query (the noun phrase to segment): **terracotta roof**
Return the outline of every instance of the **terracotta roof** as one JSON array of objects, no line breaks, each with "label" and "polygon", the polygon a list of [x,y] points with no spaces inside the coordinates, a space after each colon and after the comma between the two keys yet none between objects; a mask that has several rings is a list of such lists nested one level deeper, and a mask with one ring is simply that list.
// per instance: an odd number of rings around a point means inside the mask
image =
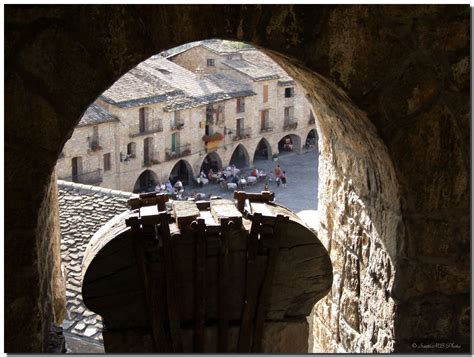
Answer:
[{"label": "terracotta roof", "polygon": [[66,284],[67,315],[62,325],[65,333],[86,340],[90,340],[97,343],[102,343],[102,330],[103,326],[101,317],[93,312],[87,309],[83,303],[81,291],[81,274],[83,254],[91,238],[98,229],[115,216],[127,210],[127,200],[134,194],[100,187],[85,185],[58,180],[58,195],[60,214],[61,240],[61,255]]},{"label": "terracotta roof", "polygon": [[114,121],[118,121],[118,119],[101,106],[95,103],[89,106],[83,115],[78,125],[79,126],[93,125],[101,123]]}]

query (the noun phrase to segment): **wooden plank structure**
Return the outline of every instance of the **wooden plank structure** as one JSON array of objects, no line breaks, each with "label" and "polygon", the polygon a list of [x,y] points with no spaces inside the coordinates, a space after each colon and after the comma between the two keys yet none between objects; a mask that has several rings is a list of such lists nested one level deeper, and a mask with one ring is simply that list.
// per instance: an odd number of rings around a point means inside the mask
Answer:
[{"label": "wooden plank structure", "polygon": [[[106,352],[125,353],[156,352],[169,353],[210,352],[268,352],[272,341],[272,326],[298,323],[303,326],[314,304],[328,292],[332,283],[332,268],[327,251],[314,234],[293,212],[272,202],[274,197],[270,192],[255,193],[235,192],[235,201],[216,198],[206,202],[180,201],[168,202],[166,195],[146,194],[129,201],[132,210],[117,217],[96,233],[86,251],[83,264],[82,296],[87,307],[102,316],[104,323],[103,337]],[[272,350],[272,352],[307,352],[290,350]]]}]

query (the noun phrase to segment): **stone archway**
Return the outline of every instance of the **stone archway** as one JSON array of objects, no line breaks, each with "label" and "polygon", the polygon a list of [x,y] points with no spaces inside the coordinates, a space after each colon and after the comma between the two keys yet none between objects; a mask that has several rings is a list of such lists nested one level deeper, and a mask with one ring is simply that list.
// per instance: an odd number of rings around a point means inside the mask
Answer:
[{"label": "stone archway", "polygon": [[255,150],[254,154],[254,158],[253,161],[257,160],[258,159],[263,159],[268,160],[272,158],[272,152],[270,143],[264,138],[262,138],[258,143]]},{"label": "stone archway", "polygon": [[173,167],[171,171],[170,172],[169,178],[173,186],[176,182],[176,181],[180,180],[183,184],[185,186],[191,185],[193,182],[193,173],[191,165],[185,160],[179,160]]},{"label": "stone archway", "polygon": [[249,166],[250,162],[249,157],[249,155],[246,148],[241,144],[239,144],[235,149],[233,153],[229,162],[229,166],[230,165],[234,164],[236,167],[241,168]]},{"label": "stone archway", "polygon": [[216,152],[212,152],[208,154],[207,154],[202,161],[199,170],[199,172],[203,171],[207,176],[207,174],[211,168],[215,173],[218,170],[222,169],[222,161],[218,153]]},{"label": "stone archway", "polygon": [[[389,6],[104,6],[6,7],[5,96],[5,212],[5,351],[10,352],[44,352],[53,314],[51,279],[57,276],[57,251],[50,251],[58,237],[57,219],[52,213],[57,205],[53,175],[57,157],[83,112],[94,99],[129,69],[161,50],[199,39],[218,37],[247,41],[265,49],[306,89],[319,120],[321,155],[319,169],[327,177],[320,181],[319,193],[320,211],[318,236],[330,250],[334,262],[335,278],[331,295],[316,306],[314,334],[326,351],[388,352],[413,350],[413,343],[437,333],[437,338],[461,343],[463,350],[469,350],[469,297],[469,259],[465,253],[469,245],[469,128],[469,6],[415,6],[408,8]],[[447,327],[437,330],[431,329],[442,314]],[[444,237],[442,248],[436,238]],[[442,273],[433,275],[434,267]]]},{"label": "stone archway", "polygon": [[278,141],[278,148],[279,154],[283,154],[291,152],[300,153],[301,153],[301,139],[298,135],[294,134],[290,134],[286,135]]},{"label": "stone archway", "polygon": [[318,134],[316,130],[317,129],[311,129],[306,136],[306,139],[304,143],[304,147],[307,149],[317,148],[318,146]]},{"label": "stone archway", "polygon": [[155,187],[159,182],[159,180],[157,174],[151,170],[147,169],[142,172],[137,179],[134,185],[133,190],[134,193],[153,192],[155,188]]}]

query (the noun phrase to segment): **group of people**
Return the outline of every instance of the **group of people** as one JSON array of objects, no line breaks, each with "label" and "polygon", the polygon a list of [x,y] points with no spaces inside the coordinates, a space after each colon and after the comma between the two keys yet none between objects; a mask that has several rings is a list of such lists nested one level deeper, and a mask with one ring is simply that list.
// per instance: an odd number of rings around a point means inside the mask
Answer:
[{"label": "group of people", "polygon": [[203,171],[201,171],[200,175],[196,177],[196,181],[198,185],[202,187],[204,185],[210,182],[218,184],[222,187],[226,187],[227,183],[235,183],[240,187],[243,178],[239,169],[235,165],[231,165],[223,169],[214,171],[211,167],[207,173],[207,174]]},{"label": "group of people", "polygon": [[165,193],[174,198],[175,199],[180,200],[185,198],[183,196],[184,192],[184,186],[182,182],[178,179],[173,186],[170,179],[168,179],[168,181],[164,184],[157,183],[154,189],[156,193]]}]

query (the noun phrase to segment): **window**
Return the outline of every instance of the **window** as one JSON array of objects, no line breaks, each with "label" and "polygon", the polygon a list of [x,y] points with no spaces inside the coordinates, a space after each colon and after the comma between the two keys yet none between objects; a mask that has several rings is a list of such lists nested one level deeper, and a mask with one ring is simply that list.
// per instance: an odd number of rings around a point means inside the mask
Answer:
[{"label": "window", "polygon": [[245,98],[237,98],[236,107],[236,113],[241,113],[245,111]]},{"label": "window", "polygon": [[268,102],[268,85],[264,85],[263,88],[263,101],[264,103]]},{"label": "window", "polygon": [[147,116],[146,109],[148,109],[144,107],[139,109],[139,131],[140,133],[144,133],[147,129]]},{"label": "window", "polygon": [[294,108],[293,106],[289,106],[284,108],[284,119],[285,123],[291,122],[293,119]]},{"label": "window", "polygon": [[104,171],[110,171],[111,169],[111,154],[109,153],[107,153],[103,155],[104,165]]},{"label": "window", "polygon": [[89,148],[94,151],[100,149],[99,142],[99,130],[98,126],[94,126],[89,129],[89,135],[88,139],[89,143]]},{"label": "window", "polygon": [[294,88],[292,87],[287,87],[289,88],[285,88],[285,98],[289,98],[294,97]]},{"label": "window", "polygon": [[127,145],[127,156],[134,157],[136,156],[136,143],[132,142]]},{"label": "window", "polygon": [[214,67],[215,65],[215,60],[210,58],[208,58],[207,61],[207,66],[210,67]]},{"label": "window", "polygon": [[82,173],[82,157],[75,157],[71,159],[72,171],[72,181],[74,182],[78,182],[79,177]]},{"label": "window", "polygon": [[265,130],[269,129],[269,110],[265,110],[261,111],[261,130]]}]

